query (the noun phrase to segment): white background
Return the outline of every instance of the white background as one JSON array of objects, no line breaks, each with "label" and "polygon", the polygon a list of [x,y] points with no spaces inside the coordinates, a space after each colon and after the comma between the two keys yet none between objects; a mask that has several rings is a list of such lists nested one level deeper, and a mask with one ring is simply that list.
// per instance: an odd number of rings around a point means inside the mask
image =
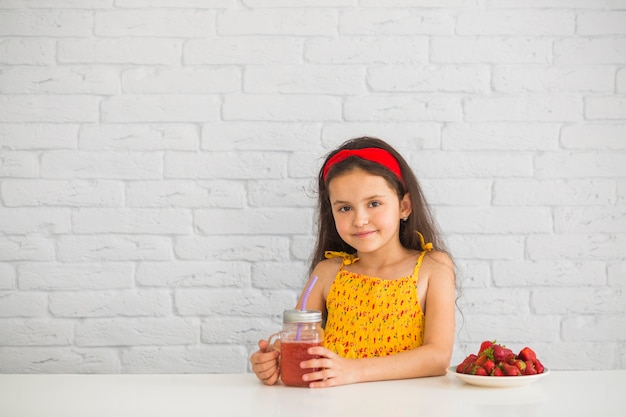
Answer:
[{"label": "white background", "polygon": [[455,361],[476,350],[483,339],[494,339],[516,350],[530,344],[550,369],[606,369],[626,367],[626,0],[0,0],[0,372],[186,373],[245,372],[257,340],[279,329],[282,309],[293,307],[301,288],[314,238],[314,180],[324,154],[351,136],[376,135],[395,145],[409,160],[423,184],[459,269],[459,307]]}]

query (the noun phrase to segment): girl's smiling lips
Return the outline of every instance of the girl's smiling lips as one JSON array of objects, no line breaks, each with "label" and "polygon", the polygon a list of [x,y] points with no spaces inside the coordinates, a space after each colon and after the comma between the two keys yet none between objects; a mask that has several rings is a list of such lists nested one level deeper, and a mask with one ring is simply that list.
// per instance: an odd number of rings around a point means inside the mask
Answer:
[{"label": "girl's smiling lips", "polygon": [[363,231],[361,232],[357,232],[353,234],[354,237],[359,238],[364,238],[369,236],[375,233],[375,231]]}]

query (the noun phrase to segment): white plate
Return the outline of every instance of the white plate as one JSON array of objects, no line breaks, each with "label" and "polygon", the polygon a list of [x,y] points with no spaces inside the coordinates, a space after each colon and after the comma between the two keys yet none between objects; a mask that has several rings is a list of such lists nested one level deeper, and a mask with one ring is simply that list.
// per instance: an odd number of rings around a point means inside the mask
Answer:
[{"label": "white plate", "polygon": [[534,375],[510,376],[503,376],[499,377],[491,376],[480,376],[460,373],[456,372],[456,365],[448,368],[448,373],[453,375],[462,381],[468,384],[484,387],[489,387],[502,388],[524,386],[532,383],[546,376],[550,373],[549,369],[545,368],[543,373]]}]

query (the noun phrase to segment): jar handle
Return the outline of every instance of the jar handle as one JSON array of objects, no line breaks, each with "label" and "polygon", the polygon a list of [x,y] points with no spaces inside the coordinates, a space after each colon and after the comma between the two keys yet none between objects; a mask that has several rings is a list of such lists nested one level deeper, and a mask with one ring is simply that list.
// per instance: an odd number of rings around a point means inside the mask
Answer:
[{"label": "jar handle", "polygon": [[[281,341],[280,340],[280,332],[278,332],[273,334],[268,337],[268,351],[276,350],[280,352],[280,344],[277,345],[279,346],[274,346],[276,342]],[[276,338],[276,341],[274,342],[272,342],[273,337],[274,338]]]}]

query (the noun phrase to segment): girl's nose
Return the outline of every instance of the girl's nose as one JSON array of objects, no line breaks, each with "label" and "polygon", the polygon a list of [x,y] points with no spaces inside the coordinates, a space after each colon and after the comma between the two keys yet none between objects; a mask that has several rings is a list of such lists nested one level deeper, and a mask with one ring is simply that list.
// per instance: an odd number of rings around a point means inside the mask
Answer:
[{"label": "girl's nose", "polygon": [[366,215],[363,214],[365,213],[357,213],[355,217],[354,224],[357,227],[362,227],[368,224],[369,222],[369,220]]}]

